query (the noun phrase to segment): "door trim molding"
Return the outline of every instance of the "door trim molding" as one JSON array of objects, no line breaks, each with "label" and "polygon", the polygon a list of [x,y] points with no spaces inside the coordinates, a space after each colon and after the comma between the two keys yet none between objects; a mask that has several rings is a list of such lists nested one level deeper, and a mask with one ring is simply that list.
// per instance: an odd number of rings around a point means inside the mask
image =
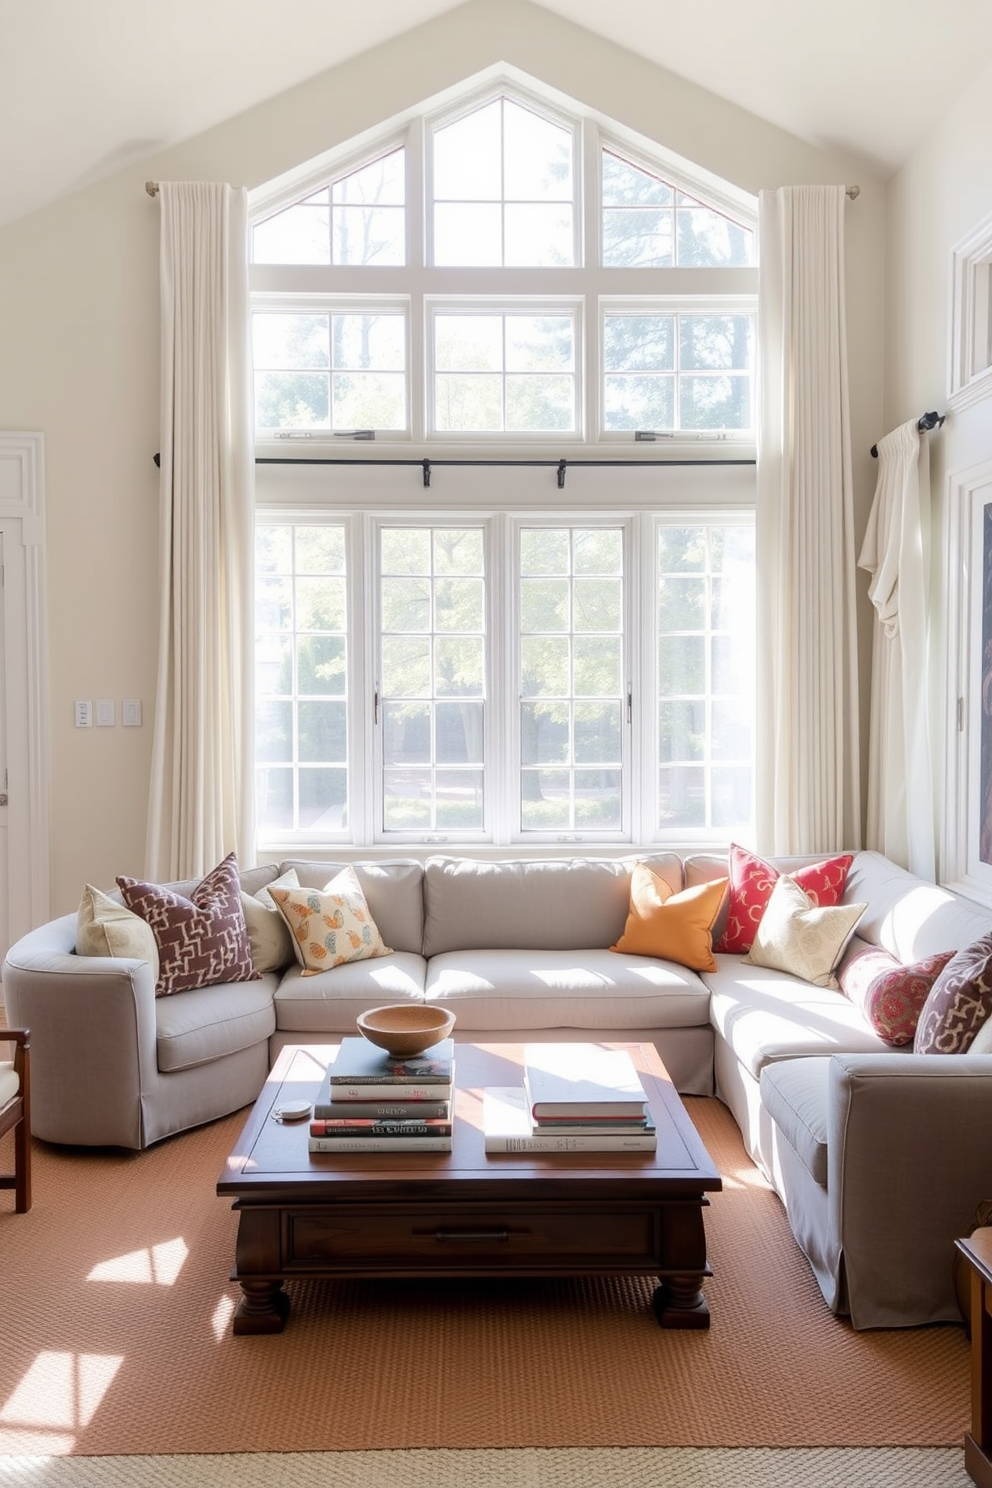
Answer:
[{"label": "door trim molding", "polygon": [[[44,435],[36,432],[0,432],[0,519],[5,531],[8,574],[3,593],[8,775],[8,933],[11,943],[49,917],[51,900],[50,804],[47,666],[45,603]],[[10,549],[19,547],[16,563]]]}]

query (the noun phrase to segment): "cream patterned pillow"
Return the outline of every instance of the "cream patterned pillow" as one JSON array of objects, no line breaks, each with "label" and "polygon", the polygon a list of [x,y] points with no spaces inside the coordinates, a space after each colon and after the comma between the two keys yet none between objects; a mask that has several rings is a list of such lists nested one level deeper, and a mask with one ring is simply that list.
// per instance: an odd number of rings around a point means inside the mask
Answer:
[{"label": "cream patterned pillow", "polygon": [[312,976],[347,962],[392,954],[392,950],[384,944],[369,910],[364,893],[353,868],[345,867],[321,890],[307,888],[285,889],[269,885],[268,890],[289,927],[297,960],[303,968],[302,976]]},{"label": "cream patterned pillow", "polygon": [[775,882],[768,904],[759,923],[751,949],[743,958],[744,963],[787,972],[818,986],[837,986],[834,972],[866,908],[867,903],[843,904],[833,907],[819,907],[789,875],[782,874]]},{"label": "cream patterned pillow", "polygon": [[78,955],[137,959],[149,962],[156,983],[159,975],[159,954],[154,934],[145,920],[92,885],[86,884],[78,911],[76,949]]}]

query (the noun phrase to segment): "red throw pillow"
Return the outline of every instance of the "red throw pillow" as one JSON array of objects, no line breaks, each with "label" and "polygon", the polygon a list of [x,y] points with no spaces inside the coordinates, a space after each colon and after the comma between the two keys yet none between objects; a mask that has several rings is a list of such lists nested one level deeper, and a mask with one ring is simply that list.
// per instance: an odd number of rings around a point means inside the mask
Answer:
[{"label": "red throw pillow", "polygon": [[159,975],[156,987],[156,997],[221,983],[249,981],[259,978],[251,959],[250,946],[240,894],[240,880],[236,858],[233,852],[201,880],[188,899],[169,888],[121,876],[116,879],[126,905],[150,925],[159,950]]},{"label": "red throw pillow", "polygon": [[886,1042],[896,1047],[913,1043],[921,1013],[936,979],[955,953],[951,951],[939,953],[914,964],[904,965],[882,948],[868,947],[849,957],[838,974],[840,988],[862,1011],[876,1033]]},{"label": "red throw pillow", "polygon": [[[725,929],[713,949],[717,952],[744,954],[751,949],[756,931],[780,872],[755,854],[733,843],[730,849],[729,901]],[[845,854],[790,871],[790,875],[819,908],[834,907],[841,902],[853,855]]]}]

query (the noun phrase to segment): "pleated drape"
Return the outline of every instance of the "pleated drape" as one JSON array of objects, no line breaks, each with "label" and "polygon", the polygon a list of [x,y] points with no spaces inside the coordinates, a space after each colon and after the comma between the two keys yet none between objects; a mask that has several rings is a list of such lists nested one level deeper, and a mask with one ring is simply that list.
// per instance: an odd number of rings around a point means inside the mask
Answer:
[{"label": "pleated drape", "polygon": [[234,849],[243,865],[253,861],[251,557],[254,471],[250,411],[246,192],[223,184],[162,182],[160,249],[162,354],[160,515],[160,644],[148,829],[147,870],[152,878],[171,880],[204,873]]},{"label": "pleated drape", "polygon": [[760,193],[759,365],[760,403],[757,485],[757,643],[756,826],[759,851],[778,854],[827,852],[860,845],[854,535],[845,318],[844,259],[845,187],[785,187]]},{"label": "pleated drape", "polygon": [[913,419],[878,441],[879,478],[858,565],[872,573],[869,595],[874,607],[867,813],[867,844],[922,878],[935,879],[935,828],[931,747],[928,717],[928,621],[929,609],[928,556],[930,532],[929,448]]}]

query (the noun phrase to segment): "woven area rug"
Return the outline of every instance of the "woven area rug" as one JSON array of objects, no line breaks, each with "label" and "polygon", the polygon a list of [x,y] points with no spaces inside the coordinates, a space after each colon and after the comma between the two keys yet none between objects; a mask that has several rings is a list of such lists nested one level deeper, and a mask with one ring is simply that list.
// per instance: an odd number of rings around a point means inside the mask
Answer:
[{"label": "woven area rug", "polygon": [[657,1328],[650,1305],[650,1281],[618,1278],[490,1283],[293,1283],[290,1324],[279,1337],[233,1338],[229,1327],[237,1290],[229,1281],[237,1218],[213,1188],[244,1113],[170,1140],[143,1154],[93,1153],[35,1145],[34,1208],[23,1217],[0,1195],[0,1246],[4,1275],[4,1348],[0,1356],[0,1450],[11,1470],[22,1457],[78,1454],[106,1459],[135,1454],[368,1452],[548,1448],[748,1448],[959,1447],[969,1416],[969,1355],[962,1329],[952,1326],[858,1334],[828,1312],[787,1225],[782,1207],[745,1156],[732,1118],[716,1100],[691,1099],[686,1104],[725,1180],[706,1217],[713,1277],[706,1287],[714,1323],[709,1332],[668,1332]]}]

